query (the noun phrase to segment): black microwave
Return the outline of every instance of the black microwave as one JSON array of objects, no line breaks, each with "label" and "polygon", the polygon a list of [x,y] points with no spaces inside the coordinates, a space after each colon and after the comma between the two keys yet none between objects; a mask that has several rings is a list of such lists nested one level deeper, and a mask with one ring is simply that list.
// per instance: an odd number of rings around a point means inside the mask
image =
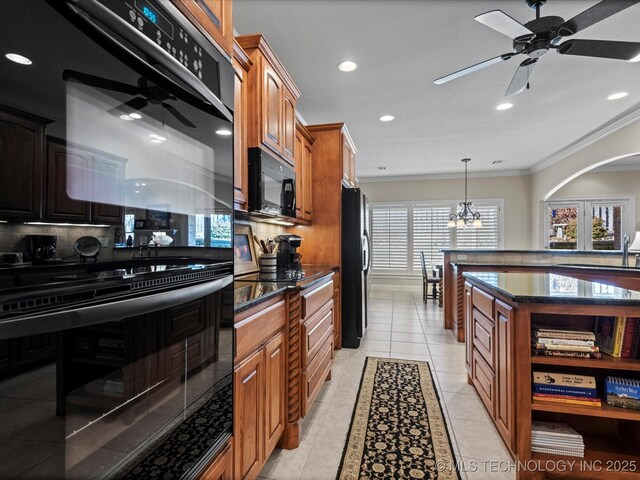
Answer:
[{"label": "black microwave", "polygon": [[253,214],[272,216],[284,216],[295,217],[295,211],[296,207],[295,198],[296,179],[294,170],[281,161],[260,148],[249,148],[249,211]]}]

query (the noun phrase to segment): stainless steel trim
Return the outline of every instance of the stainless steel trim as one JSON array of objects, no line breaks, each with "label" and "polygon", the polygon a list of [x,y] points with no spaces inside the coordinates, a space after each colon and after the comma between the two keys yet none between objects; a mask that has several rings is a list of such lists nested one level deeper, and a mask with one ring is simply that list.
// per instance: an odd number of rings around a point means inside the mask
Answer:
[{"label": "stainless steel trim", "polygon": [[198,284],[184,287],[169,291],[120,300],[57,312],[34,315],[12,319],[7,319],[0,322],[0,339],[5,339],[50,332],[79,327],[116,320],[164,309],[200,298],[220,290],[233,282],[233,275],[227,275],[221,278]]},{"label": "stainless steel trim", "polygon": [[233,122],[233,116],[219,98],[198,78],[176,59],[169,55],[159,46],[144,35],[139,34],[137,30],[105,7],[96,0],[71,0],[66,3],[80,9],[90,17],[96,19],[141,50],[146,54],[151,56],[176,76],[189,85],[205,99],[218,109],[229,122]]}]

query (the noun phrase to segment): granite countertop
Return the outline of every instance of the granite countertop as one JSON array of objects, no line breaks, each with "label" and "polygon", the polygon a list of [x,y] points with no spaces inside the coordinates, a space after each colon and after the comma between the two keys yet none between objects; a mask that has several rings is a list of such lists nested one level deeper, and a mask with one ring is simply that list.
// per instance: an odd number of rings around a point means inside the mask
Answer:
[{"label": "granite countertop", "polygon": [[329,265],[303,265],[303,269],[305,273],[305,277],[300,280],[283,281],[275,282],[261,279],[260,274],[252,274],[236,278],[234,282],[234,312],[239,313],[288,290],[304,290],[324,281],[327,276],[332,275],[337,271],[338,267]]},{"label": "granite countertop", "polygon": [[544,303],[567,304],[596,305],[619,305],[640,306],[640,292],[613,286],[602,283],[577,279],[570,276],[550,273],[527,273],[467,272],[463,274],[466,278],[501,294],[517,303]]},{"label": "granite countertop", "polygon": [[624,267],[620,265],[602,265],[580,264],[575,264],[521,263],[467,262],[462,262],[454,261],[449,264],[467,269],[479,267],[512,268],[520,268],[524,269],[531,268],[551,268],[561,270],[576,270],[609,272],[622,273],[626,274],[631,277],[640,276],[640,268],[630,267]]}]

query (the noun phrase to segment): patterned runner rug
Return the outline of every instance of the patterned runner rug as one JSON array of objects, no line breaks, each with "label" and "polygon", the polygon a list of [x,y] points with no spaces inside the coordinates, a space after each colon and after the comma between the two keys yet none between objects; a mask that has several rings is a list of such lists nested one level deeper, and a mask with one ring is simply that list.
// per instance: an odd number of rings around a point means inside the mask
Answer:
[{"label": "patterned runner rug", "polygon": [[436,479],[440,480],[459,479],[452,447],[436,389],[427,362],[368,357],[365,365],[358,396],[338,475],[338,480],[391,479]]}]

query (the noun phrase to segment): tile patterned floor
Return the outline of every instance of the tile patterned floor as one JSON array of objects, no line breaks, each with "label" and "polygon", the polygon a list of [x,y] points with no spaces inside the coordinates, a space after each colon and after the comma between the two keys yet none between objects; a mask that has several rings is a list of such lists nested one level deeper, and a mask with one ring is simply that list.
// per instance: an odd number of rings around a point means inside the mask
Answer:
[{"label": "tile patterned floor", "polygon": [[335,480],[348,430],[366,355],[405,359],[425,360],[430,363],[452,440],[455,454],[463,468],[462,479],[475,480],[487,479],[512,480],[516,476],[511,473],[497,473],[510,458],[475,391],[466,381],[464,345],[456,342],[449,330],[443,330],[443,311],[431,299],[428,304],[423,304],[421,294],[404,291],[372,291],[370,297],[370,323],[360,348],[356,350],[346,349],[337,352],[331,381],[326,383],[311,411],[302,422],[302,440],[299,449],[288,451],[276,448],[261,473],[260,478],[276,480],[302,479],[307,480]]}]

